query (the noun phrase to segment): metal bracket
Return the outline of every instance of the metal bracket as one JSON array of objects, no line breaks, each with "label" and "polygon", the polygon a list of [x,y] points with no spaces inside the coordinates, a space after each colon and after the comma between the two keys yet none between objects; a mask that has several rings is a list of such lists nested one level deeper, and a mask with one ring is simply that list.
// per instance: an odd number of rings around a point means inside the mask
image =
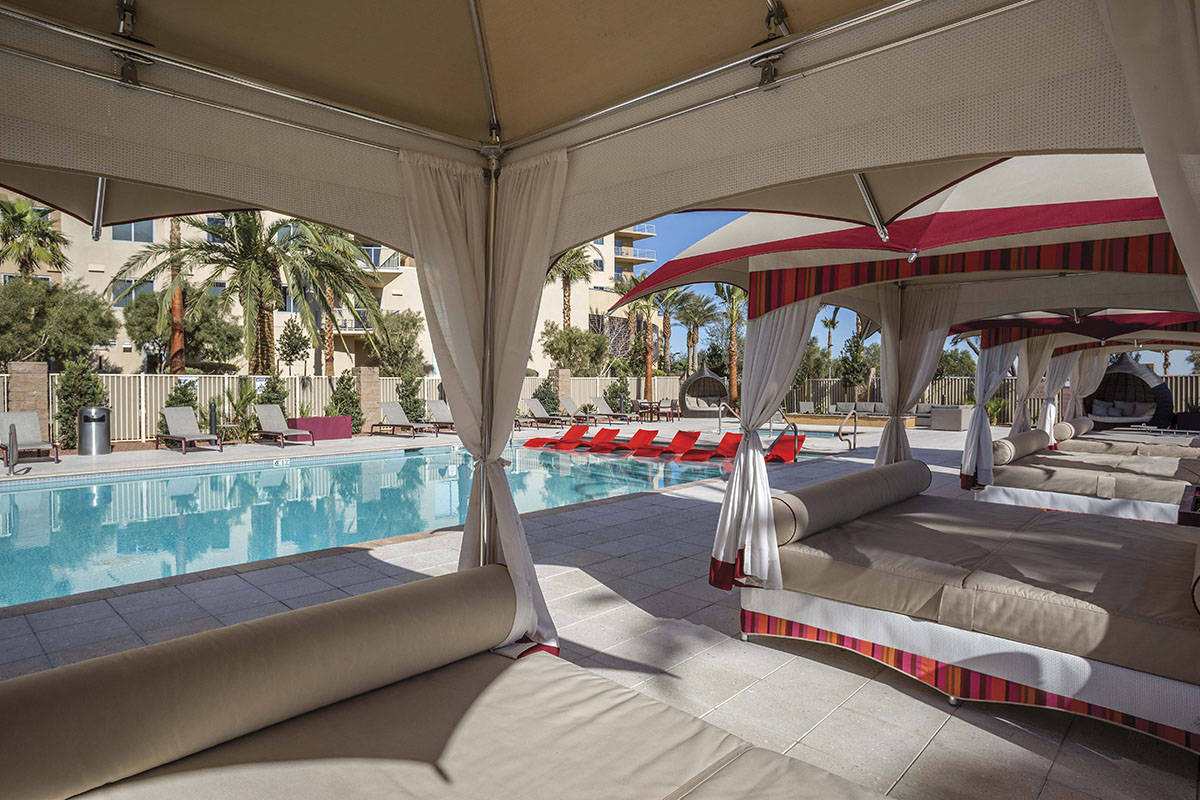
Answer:
[{"label": "metal bracket", "polygon": [[131,86],[141,87],[138,71],[139,66],[153,64],[152,60],[138,53],[117,48],[111,48],[111,53],[119,59],[119,75],[121,82]]},{"label": "metal bracket", "polygon": [[773,88],[777,77],[777,64],[782,58],[783,52],[772,52],[759,57],[750,62],[750,65],[760,71],[760,75],[758,86],[765,89]]},{"label": "metal bracket", "polygon": [[768,38],[777,38],[781,36],[785,37],[791,35],[791,31],[787,22],[788,12],[779,0],[765,0],[768,10],[765,21],[768,32]]}]

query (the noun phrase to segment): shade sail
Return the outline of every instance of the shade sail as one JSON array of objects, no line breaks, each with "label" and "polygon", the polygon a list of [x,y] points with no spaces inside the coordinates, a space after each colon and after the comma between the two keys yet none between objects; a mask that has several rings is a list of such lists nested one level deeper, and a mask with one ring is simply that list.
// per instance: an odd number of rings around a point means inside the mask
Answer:
[{"label": "shade sail", "polygon": [[[827,218],[841,213],[842,200],[837,192],[825,207],[815,192],[805,201],[806,216],[751,211],[705,237],[656,270],[634,292],[618,301],[618,306],[649,292],[678,285],[725,280],[740,274],[745,287],[753,270],[865,263],[896,258],[899,253],[917,259],[973,251],[1023,248],[1086,240],[1107,240],[1165,232],[1167,227],[1144,156],[1134,154],[1052,155],[1015,157],[981,165],[979,161],[960,162],[958,170],[943,173],[951,183],[923,198],[924,185],[916,183],[905,207],[896,209],[890,217],[879,216],[880,227],[852,220]],[[893,188],[887,199],[895,206],[905,202],[901,190]]]},{"label": "shade sail", "polygon": [[[106,183],[101,218],[102,226],[169,216],[182,216],[209,212],[241,209],[247,206],[231,200],[132,182],[108,179]],[[0,162],[0,186],[65,212],[89,224],[94,222],[97,194],[97,176],[65,171],[45,169]]]}]

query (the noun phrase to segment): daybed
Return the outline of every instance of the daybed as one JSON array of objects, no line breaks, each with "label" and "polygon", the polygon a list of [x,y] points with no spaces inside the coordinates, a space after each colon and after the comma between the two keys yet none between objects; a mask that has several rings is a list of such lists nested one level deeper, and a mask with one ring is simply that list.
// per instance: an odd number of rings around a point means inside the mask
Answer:
[{"label": "daybed", "polygon": [[784,590],[742,589],[743,632],[805,638],[850,648],[909,674],[954,698],[995,700],[1058,708],[1117,722],[1196,750],[1200,742],[1200,611],[1195,607],[1200,533],[1177,526],[1001,505],[924,494],[931,478],[924,464],[909,461],[869,470],[772,498]]},{"label": "daybed", "polygon": [[[992,502],[1172,523],[1177,521],[1179,505],[1189,484],[1187,460],[1137,456],[1109,456],[1105,454],[1056,452],[1048,450],[1049,438],[1044,431],[1035,430],[993,442],[994,476],[992,483],[976,492],[978,499]],[[1185,463],[1181,473],[1179,463]]]},{"label": "daybed", "polygon": [[1060,450],[1072,452],[1110,453],[1116,455],[1157,455],[1179,457],[1200,457],[1200,447],[1195,446],[1195,437],[1191,434],[1158,433],[1116,429],[1093,432],[1094,422],[1088,416],[1057,423],[1054,427],[1054,435]]},{"label": "daybed", "polygon": [[516,606],[511,580],[503,566],[489,566],[366,594],[0,682],[0,772],[5,800],[64,797],[205,799],[408,798],[654,798],[751,796],[773,798],[867,798],[877,796],[794,758],[757,749],[733,735],[542,651],[516,661],[488,652],[508,636]]}]

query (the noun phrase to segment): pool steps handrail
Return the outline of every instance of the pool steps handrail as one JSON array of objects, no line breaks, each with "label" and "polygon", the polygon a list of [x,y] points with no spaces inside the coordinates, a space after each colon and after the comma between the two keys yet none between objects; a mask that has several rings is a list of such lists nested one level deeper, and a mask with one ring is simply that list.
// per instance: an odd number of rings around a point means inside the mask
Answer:
[{"label": "pool steps handrail", "polygon": [[[773,434],[776,417],[782,418],[784,425],[779,435],[773,440],[771,446],[764,451],[769,453],[780,440],[790,431],[793,436],[793,462],[797,461],[800,448],[800,436],[798,426],[792,421],[787,418],[784,407],[781,405],[777,412],[768,420],[768,432]],[[718,433],[722,433],[722,424],[726,410],[741,423],[740,415],[727,403],[723,401],[718,405]]]},{"label": "pool steps handrail", "polygon": [[[837,437],[840,441],[847,442],[849,451],[857,448],[858,426],[858,414],[857,410],[852,408],[842,420],[837,429]],[[844,431],[846,425],[851,419],[853,417],[853,428],[851,432],[848,436]]]}]

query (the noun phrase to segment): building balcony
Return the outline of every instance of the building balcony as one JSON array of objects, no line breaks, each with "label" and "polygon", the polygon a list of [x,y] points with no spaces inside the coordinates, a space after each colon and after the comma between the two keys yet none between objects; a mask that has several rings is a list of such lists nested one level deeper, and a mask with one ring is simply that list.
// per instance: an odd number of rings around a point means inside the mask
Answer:
[{"label": "building balcony", "polygon": [[656,235],[656,226],[651,223],[642,223],[617,230],[616,235],[623,239],[636,240],[652,237]]},{"label": "building balcony", "polygon": [[358,318],[347,309],[337,309],[335,313],[336,324],[342,335],[347,336],[364,336],[371,332],[373,328],[367,316],[367,309],[358,309]]},{"label": "building balcony", "polygon": [[614,247],[614,259],[617,263],[632,264],[643,264],[656,260],[656,254],[655,250],[635,248],[618,245]]}]

